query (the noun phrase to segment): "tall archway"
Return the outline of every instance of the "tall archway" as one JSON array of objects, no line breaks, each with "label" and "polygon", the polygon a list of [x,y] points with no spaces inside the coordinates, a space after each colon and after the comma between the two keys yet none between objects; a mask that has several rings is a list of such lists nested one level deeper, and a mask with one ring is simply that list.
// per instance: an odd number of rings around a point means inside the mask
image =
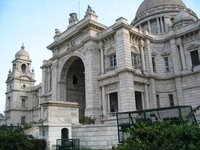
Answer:
[{"label": "tall archway", "polygon": [[81,117],[85,116],[85,109],[86,105],[85,98],[85,75],[84,73],[85,69],[83,61],[78,57],[76,56],[71,56],[64,65],[62,69],[61,76],[61,83],[62,81],[61,90],[61,99],[65,101],[72,102],[76,102],[80,105],[79,110],[79,117]]}]

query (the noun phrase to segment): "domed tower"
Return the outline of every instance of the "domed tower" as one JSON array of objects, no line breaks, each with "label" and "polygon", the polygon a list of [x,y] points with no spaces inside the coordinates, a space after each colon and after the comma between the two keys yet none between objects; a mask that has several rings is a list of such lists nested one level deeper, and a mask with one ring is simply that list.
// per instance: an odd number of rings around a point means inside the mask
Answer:
[{"label": "domed tower", "polygon": [[[184,14],[184,18],[179,18],[178,22],[180,23],[182,21],[179,19],[184,19],[184,23],[188,24],[193,23],[198,20],[198,18],[196,14],[190,9],[186,7],[182,0],[144,0],[143,2],[138,9],[136,13],[135,19],[133,20],[131,24],[136,27],[144,31],[149,31],[150,33],[157,34],[162,34],[167,32],[171,29],[177,25],[174,25],[175,18],[177,18],[177,15]],[[189,16],[190,17],[186,19],[185,16]]]},{"label": "domed tower", "polygon": [[31,108],[30,93],[31,88],[35,85],[35,75],[33,70],[31,70],[31,63],[32,61],[30,60],[28,52],[25,49],[24,45],[22,45],[20,50],[15,54],[15,59],[12,63],[12,70],[9,71],[8,77],[6,81],[7,86],[6,95],[6,103],[5,114],[7,118],[7,123],[9,124],[18,123],[22,123],[27,120],[26,119],[28,114],[28,110]]}]

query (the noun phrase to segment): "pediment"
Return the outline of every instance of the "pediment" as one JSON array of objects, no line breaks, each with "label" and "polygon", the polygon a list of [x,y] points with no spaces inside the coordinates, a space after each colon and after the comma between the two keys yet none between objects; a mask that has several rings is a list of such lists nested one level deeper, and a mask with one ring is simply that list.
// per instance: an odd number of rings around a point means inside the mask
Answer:
[{"label": "pediment", "polygon": [[187,49],[188,50],[198,49],[200,46],[200,44],[192,44],[188,46]]},{"label": "pediment", "polygon": [[106,51],[106,55],[110,55],[116,52],[115,51],[115,50],[113,46],[110,46]]},{"label": "pediment", "polygon": [[169,56],[170,54],[170,52],[164,52],[160,55],[164,57],[165,56]]}]

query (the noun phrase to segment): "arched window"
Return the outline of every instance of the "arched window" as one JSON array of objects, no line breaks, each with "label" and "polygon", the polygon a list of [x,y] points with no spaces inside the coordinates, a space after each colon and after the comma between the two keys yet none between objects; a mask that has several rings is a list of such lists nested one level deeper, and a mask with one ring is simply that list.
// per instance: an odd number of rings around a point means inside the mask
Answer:
[{"label": "arched window", "polygon": [[77,76],[75,75],[73,75],[73,84],[76,85],[78,81],[77,80]]},{"label": "arched window", "polygon": [[138,69],[142,67],[141,60],[141,55],[138,49],[134,47],[132,47],[131,51],[131,55],[132,65],[135,66],[133,67]]},{"label": "arched window", "polygon": [[105,63],[106,70],[110,71],[111,70],[115,69],[117,65],[117,58],[115,48],[111,46],[112,47],[108,48],[105,52],[106,58],[106,65]]},{"label": "arched window", "polygon": [[24,64],[21,65],[22,72],[26,72],[26,65]]},{"label": "arched window", "polygon": [[67,128],[63,128],[61,131],[61,139],[68,139],[69,137],[69,130]]}]

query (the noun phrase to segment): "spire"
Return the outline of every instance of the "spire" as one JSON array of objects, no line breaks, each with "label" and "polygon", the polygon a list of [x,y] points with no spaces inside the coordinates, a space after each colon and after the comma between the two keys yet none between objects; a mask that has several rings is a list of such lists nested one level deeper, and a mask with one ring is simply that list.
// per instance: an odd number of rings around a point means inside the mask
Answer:
[{"label": "spire", "polygon": [[25,50],[23,49],[25,49],[24,43],[22,43],[21,49]]}]

